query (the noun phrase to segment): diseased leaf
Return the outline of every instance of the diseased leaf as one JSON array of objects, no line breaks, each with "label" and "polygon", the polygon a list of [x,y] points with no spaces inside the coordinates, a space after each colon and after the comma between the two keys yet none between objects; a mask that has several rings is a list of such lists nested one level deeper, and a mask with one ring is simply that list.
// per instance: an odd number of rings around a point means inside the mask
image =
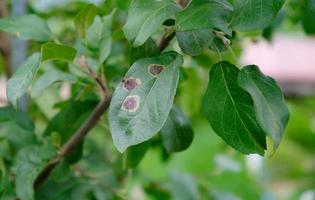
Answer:
[{"label": "diseased leaf", "polygon": [[133,0],[129,8],[127,21],[123,29],[125,36],[134,47],[138,47],[144,44],[147,39],[154,34],[165,21],[169,19],[175,19],[175,16],[179,9],[174,0],[158,0],[160,1],[152,0]]},{"label": "diseased leaf", "polygon": [[113,139],[115,145],[120,152],[124,152],[127,147],[141,143],[153,137],[163,126],[171,109],[176,91],[179,75],[179,67],[184,62],[181,56],[174,52],[168,52],[155,57],[141,59],[133,64],[125,76],[124,81],[117,86],[113,96],[109,110],[109,119],[111,132]]},{"label": "diseased leaf", "polygon": [[210,78],[208,88],[203,98],[202,109],[204,114],[215,132],[228,144],[237,150],[245,154],[256,153],[263,155],[266,148],[266,135],[260,127],[256,119],[253,102],[250,95],[244,90],[238,86],[237,80],[239,71],[235,66],[228,62],[223,61],[213,66],[209,74]]},{"label": "diseased leaf", "polygon": [[168,153],[182,151],[188,148],[192,142],[193,138],[193,131],[190,122],[184,114],[178,107],[174,106],[173,107],[166,122],[160,132],[161,133],[163,146],[164,146]]},{"label": "diseased leaf", "polygon": [[88,28],[92,24],[95,17],[97,15],[98,9],[94,4],[88,4],[87,6],[76,15],[74,21],[76,28],[79,33],[80,37],[84,37]]},{"label": "diseased leaf", "polygon": [[76,49],[66,45],[53,43],[54,42],[50,42],[42,45],[41,50],[41,62],[43,62],[51,60],[59,60],[67,62],[72,62],[76,54]]},{"label": "diseased leaf", "polygon": [[47,41],[52,40],[52,35],[51,31],[48,26],[44,20],[35,15],[25,15],[23,16],[13,17],[2,19],[0,19],[0,30],[10,33],[14,35],[20,39],[29,40],[31,40],[43,42]]},{"label": "diseased leaf", "polygon": [[186,9],[178,14],[176,18],[176,36],[180,46],[183,51],[188,54],[194,56],[200,54],[204,48],[206,48],[210,46],[214,37],[212,31],[214,29],[218,29],[224,32],[229,35],[231,35],[232,31],[229,26],[231,20],[233,8],[229,2],[225,0],[220,1],[216,0],[194,0]]},{"label": "diseased leaf", "polygon": [[57,155],[55,149],[50,145],[43,146],[33,146],[27,147],[20,151],[17,156],[15,162],[15,170],[16,180],[15,178],[16,192],[19,199],[26,200],[34,200],[34,193],[33,184],[36,178],[40,172],[47,163],[53,158]]},{"label": "diseased leaf", "polygon": [[28,88],[31,84],[36,74],[40,64],[40,55],[39,53],[35,53],[27,59],[27,60],[13,75],[9,80],[7,86],[7,96],[11,104],[15,107],[17,107],[17,102],[26,92]]},{"label": "diseased leaf", "polygon": [[274,150],[278,147],[280,143],[282,135],[289,119],[289,112],[286,106],[284,98],[281,90],[278,86],[276,82],[270,77],[266,76],[261,72],[257,66],[251,65],[243,68],[240,72],[238,76],[238,82],[241,88],[247,91],[251,96],[253,100],[257,119],[261,127],[267,135],[271,137],[274,143]]},{"label": "diseased leaf", "polygon": [[31,95],[34,99],[35,98],[39,96],[48,88],[52,85],[57,82],[61,82],[66,81],[72,83],[76,81],[76,77],[74,75],[57,70],[51,70],[46,72],[32,85]]},{"label": "diseased leaf", "polygon": [[232,26],[235,30],[242,31],[252,31],[261,29],[266,27],[271,24],[276,17],[279,11],[284,3],[284,0],[245,0],[247,1],[241,0],[236,0],[234,4],[235,4],[235,9],[233,15]]}]

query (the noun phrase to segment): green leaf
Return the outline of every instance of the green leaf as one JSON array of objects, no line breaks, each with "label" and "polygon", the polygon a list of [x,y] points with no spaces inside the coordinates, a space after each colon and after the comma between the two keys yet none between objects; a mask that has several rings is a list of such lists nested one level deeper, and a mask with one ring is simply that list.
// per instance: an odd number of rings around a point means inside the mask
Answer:
[{"label": "green leaf", "polygon": [[113,17],[115,13],[115,10],[108,15],[101,18],[100,16],[95,17],[94,21],[90,27],[88,28],[86,36],[86,42],[88,46],[94,50],[95,48],[97,51],[97,56],[99,60],[99,63],[102,64],[108,57],[111,51],[112,45],[112,23]]},{"label": "green leaf", "polygon": [[[63,144],[74,134],[90,115],[93,110],[97,105],[97,101],[93,101],[89,100],[85,101],[80,101],[70,100],[65,103],[60,112],[57,113],[50,121],[43,135],[45,136],[49,136],[53,137],[53,133],[59,134],[61,142],[60,146]],[[78,148],[77,148],[66,158],[68,163],[75,163],[81,158],[82,154],[82,148],[83,143],[81,143]]]},{"label": "green leaf", "polygon": [[245,154],[256,153],[263,155],[266,148],[266,136],[260,127],[256,119],[254,107],[251,97],[248,93],[238,86],[238,82],[237,79],[239,71],[235,66],[228,62],[223,61],[213,66],[209,74],[210,78],[208,87],[206,93],[203,98],[202,109],[207,119],[210,123],[214,131],[228,144],[237,150]]},{"label": "green leaf", "polygon": [[26,16],[21,16],[8,18],[4,19],[0,19],[0,30],[10,33],[16,36],[20,39],[29,40],[33,40],[42,42],[52,40],[52,35],[51,31],[48,26],[44,20],[35,15],[24,15]]},{"label": "green leaf", "polygon": [[59,60],[67,62],[72,62],[75,57],[76,53],[76,49],[66,45],[53,43],[54,42],[48,42],[50,43],[45,43],[41,48],[41,62],[43,62],[53,60]]},{"label": "green leaf", "polygon": [[193,138],[193,131],[189,120],[179,108],[175,106],[174,105],[166,122],[160,132],[161,133],[163,146],[164,146],[168,153],[182,151],[188,148],[192,142]]},{"label": "green leaf", "polygon": [[170,185],[171,190],[172,194],[172,199],[177,200],[196,200],[200,199],[200,195],[199,193],[197,184],[195,179],[191,175],[174,172],[171,175],[171,179],[172,181]]},{"label": "green leaf", "polygon": [[214,0],[194,0],[186,9],[178,14],[176,18],[176,36],[180,46],[183,51],[188,54],[194,56],[200,54],[204,48],[206,48],[210,46],[214,37],[213,38],[212,29],[217,29],[221,30],[231,36],[232,31],[229,26],[231,19],[233,7],[228,1],[224,0],[220,1]]},{"label": "green leaf", "polygon": [[155,57],[142,59],[141,59],[134,63],[125,76],[125,80],[117,86],[110,105],[109,112],[109,117],[110,127],[115,146],[122,153],[127,147],[141,143],[153,137],[163,126],[171,109],[176,91],[179,75],[179,67],[183,62],[182,56],[174,52],[168,52]]},{"label": "green leaf", "polygon": [[276,82],[270,77],[266,76],[261,72],[257,66],[251,65],[243,68],[240,72],[238,76],[238,82],[241,88],[247,91],[251,96],[253,100],[257,119],[261,127],[264,131],[268,135],[273,139],[274,143],[274,150],[278,147],[280,143],[282,135],[289,119],[289,112],[287,107],[281,90],[278,86]]},{"label": "green leaf", "polygon": [[179,31],[178,33],[177,31],[176,35],[179,45],[183,52],[189,55],[194,56],[201,54],[204,49],[209,47],[212,43],[214,37],[211,29],[205,29],[203,30]]},{"label": "green leaf", "polygon": [[0,196],[2,200],[10,200],[14,199],[14,189],[9,179],[6,174],[2,171],[0,171]]},{"label": "green leaf", "polygon": [[159,52],[159,50],[157,46],[152,38],[150,38],[141,46],[136,48],[132,48],[131,50],[130,57],[130,62],[131,64],[135,62],[135,61],[139,59],[148,57],[152,57],[158,54]]},{"label": "green leaf", "polygon": [[233,15],[232,25],[235,30],[242,31],[252,31],[262,29],[266,27],[271,24],[276,17],[279,11],[284,3],[284,0],[245,0],[247,1],[241,0],[235,0],[235,9]]},{"label": "green leaf", "polygon": [[306,5],[304,11],[304,15],[302,19],[302,23],[304,30],[307,34],[315,34],[315,27],[314,23],[315,19],[315,0],[307,0],[306,3]]},{"label": "green leaf", "polygon": [[39,53],[35,53],[27,59],[27,60],[13,75],[10,79],[9,79],[7,87],[7,96],[10,102],[13,106],[17,107],[17,102],[26,92],[28,88],[31,84],[36,74],[40,64],[40,55]]},{"label": "green leaf", "polygon": [[88,28],[92,24],[94,19],[98,12],[98,8],[93,4],[88,4],[87,6],[76,15],[74,21],[76,28],[79,33],[80,37],[84,37]]},{"label": "green leaf", "polygon": [[36,137],[34,133],[34,125],[32,121],[29,116],[25,113],[20,111],[16,111],[14,108],[10,107],[3,107],[5,108],[0,108],[0,138],[4,138],[8,141],[11,146],[11,150],[13,154],[23,148],[27,146],[35,144],[36,140]]},{"label": "green leaf", "polygon": [[4,108],[0,108],[0,114],[1,112],[0,119],[0,125],[1,123],[10,122],[14,122],[20,127],[27,130],[34,130],[34,125],[32,121],[29,116],[25,113],[23,112],[17,111],[11,107],[2,107]]},{"label": "green leaf", "polygon": [[129,8],[127,21],[123,29],[124,33],[126,37],[133,46],[136,47],[143,45],[148,38],[158,31],[160,26],[168,19],[175,19],[175,16],[179,9],[174,0],[162,0],[158,1],[154,0],[133,0]]},{"label": "green leaf", "polygon": [[55,149],[50,145],[46,145],[44,146],[35,146],[27,147],[20,151],[16,157],[15,166],[15,172],[16,178],[15,176],[16,192],[19,199],[26,200],[34,200],[34,195],[33,184],[36,178],[40,172],[49,161],[57,155]]},{"label": "green leaf", "polygon": [[46,72],[33,84],[31,92],[31,96],[34,98],[38,97],[39,96],[48,88],[55,83],[60,82],[66,81],[72,83],[73,83],[76,81],[76,77],[74,75],[57,70],[50,70]]},{"label": "green leaf", "polygon": [[150,146],[150,140],[145,142],[144,142],[140,144],[128,147],[126,151],[124,157],[125,155],[125,164],[124,162],[125,167],[130,168],[134,168],[138,166],[138,165],[141,161],[145,155]]}]

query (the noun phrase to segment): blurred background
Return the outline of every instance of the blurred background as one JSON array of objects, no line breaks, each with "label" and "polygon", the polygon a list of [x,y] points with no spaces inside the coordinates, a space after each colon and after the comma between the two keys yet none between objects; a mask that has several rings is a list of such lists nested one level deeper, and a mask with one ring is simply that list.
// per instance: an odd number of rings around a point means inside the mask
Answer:
[{"label": "blurred background", "polygon": [[[97,195],[108,197],[113,194],[118,197],[122,194],[128,199],[203,199],[226,200],[256,199],[267,200],[315,200],[315,34],[315,13],[308,10],[305,0],[288,0],[274,23],[262,31],[238,34],[232,41],[232,50],[223,51],[219,54],[225,59],[240,65],[257,64],[264,73],[276,79],[284,92],[290,109],[291,117],[280,147],[272,157],[261,157],[257,155],[243,155],[228,147],[212,130],[209,124],[200,113],[200,102],[207,85],[209,69],[219,60],[218,52],[207,50],[201,55],[193,58],[186,56],[184,64],[185,77],[180,83],[175,102],[192,121],[194,132],[194,139],[190,148],[183,152],[167,156],[157,140],[157,145],[150,148],[136,169],[128,171],[123,184],[117,179],[117,168],[111,167],[122,157],[113,146],[105,116],[100,124],[89,135],[84,145],[83,159],[72,167],[75,173],[72,181],[58,180],[40,194],[36,194],[39,199],[54,199],[50,195],[58,199],[72,199],[75,193],[79,199],[85,199],[78,195],[87,190],[87,181]],[[76,39],[73,18],[87,3],[96,3],[106,15],[116,6],[118,9],[114,19],[112,52],[105,66],[110,85],[114,87],[117,80],[122,77],[130,65],[129,59],[130,47],[121,30],[126,18],[129,0],[14,0],[8,1],[0,0],[0,17],[35,13],[46,19],[52,31],[66,44],[74,44]],[[34,120],[37,136],[43,133],[49,121],[61,109],[55,103],[69,99],[71,91],[70,83],[56,83],[37,98],[24,97],[21,107]],[[8,78],[31,53],[38,50],[39,43],[21,41],[0,32],[0,106],[7,106],[6,91],[6,82]],[[40,69],[39,75],[54,67],[62,71],[68,71],[68,67],[61,63],[48,63]],[[1,146],[1,131],[17,131],[0,123],[0,154],[3,159],[10,159]],[[177,42],[173,41],[169,48],[180,51]],[[65,178],[70,172],[64,169],[59,169]],[[161,34],[157,32],[156,39]]]}]

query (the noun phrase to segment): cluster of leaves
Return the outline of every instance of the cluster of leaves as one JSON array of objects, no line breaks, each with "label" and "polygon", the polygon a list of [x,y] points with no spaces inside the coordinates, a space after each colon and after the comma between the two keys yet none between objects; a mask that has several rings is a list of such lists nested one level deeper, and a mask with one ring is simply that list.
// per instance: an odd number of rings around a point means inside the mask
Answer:
[{"label": "cluster of leaves", "polygon": [[[1,130],[1,137],[6,138],[6,145],[3,149],[15,155],[13,160],[4,158],[8,162],[13,165],[12,173],[14,177],[17,197],[24,200],[34,199],[33,185],[42,169],[56,157],[58,151],[87,119],[104,93],[108,96],[111,88],[115,87],[108,113],[109,125],[114,145],[121,152],[125,152],[125,161],[117,159],[128,167],[136,167],[149,147],[157,144],[163,147],[165,154],[182,151],[188,148],[193,139],[193,131],[189,120],[181,109],[173,103],[176,95],[178,85],[185,77],[183,67],[183,55],[198,56],[208,48],[217,52],[231,48],[230,44],[238,33],[260,30],[272,25],[285,0],[248,1],[208,0],[193,0],[183,7],[173,0],[133,0],[130,5],[126,22],[122,30],[131,47],[130,60],[131,66],[125,74],[108,69],[110,65],[109,59],[113,49],[112,21],[115,16],[115,10],[104,17],[95,5],[89,4],[75,16],[74,23],[79,36],[74,44],[62,44],[57,36],[53,34],[45,21],[36,15],[28,15],[0,20],[0,29],[16,36],[21,39],[37,41],[41,43],[40,52],[33,53],[8,82],[7,91],[8,98],[13,107],[1,108],[0,123],[10,123],[5,130]],[[257,153],[263,156],[267,148],[271,153],[279,146],[285,127],[290,117],[281,90],[273,79],[265,75],[254,65],[239,68],[227,61],[221,61],[213,66],[209,66],[209,84],[202,101],[202,110],[214,131],[228,144],[244,154]],[[18,107],[21,98],[32,85],[31,96],[35,99],[56,82],[67,82],[71,84],[71,97],[67,101],[59,102],[54,106],[61,110],[51,118],[43,134],[37,134],[32,121],[24,114],[14,109]],[[49,189],[58,185],[58,173],[68,172],[68,176],[64,177],[70,189],[85,180],[73,180],[74,174],[69,173],[69,167],[82,158],[83,142],[58,166],[51,178],[40,190],[36,197],[43,199],[75,199],[76,197],[58,196],[62,189],[58,188],[54,197],[48,197]],[[109,170],[114,180],[110,186],[103,180],[95,186],[86,184],[76,190],[78,195],[92,196],[98,199],[104,199],[100,191],[102,187],[117,187],[120,178],[127,175],[115,168]],[[166,51],[154,43],[154,39],[163,27],[166,31],[161,40],[171,39],[175,35],[181,51]],[[49,68],[32,84],[40,67],[46,67],[51,61],[66,64],[66,70]],[[6,188],[3,193],[8,197],[15,195],[7,175],[2,177],[0,188]],[[105,91],[96,92],[97,81],[107,81]],[[20,137],[12,137],[12,129]],[[87,178],[92,178],[80,170]],[[100,165],[95,171],[100,172]],[[5,168],[3,173],[10,173]],[[111,191],[113,196],[118,193]]]},{"label": "cluster of leaves", "polygon": [[[258,153],[263,155],[266,148],[266,136],[270,137],[273,144],[270,146],[277,148],[281,140],[281,136],[288,121],[289,115],[281,91],[275,82],[269,77],[264,76],[256,66],[247,66],[240,71],[233,65],[226,62],[220,62],[213,67],[210,72],[209,86],[203,100],[203,109],[206,116],[216,133],[236,149],[244,153]],[[217,45],[229,45],[228,37],[232,37],[232,31],[252,31],[262,29],[271,24],[284,2],[275,0],[265,1],[236,1],[232,3],[226,1],[194,0],[183,10],[172,0],[150,2],[138,0],[133,0],[130,6],[128,18],[123,29],[126,37],[135,48],[143,45],[166,21],[170,32],[175,32],[178,43],[184,53],[195,56],[200,54],[206,48],[214,48],[218,49]],[[138,78],[142,83],[134,91],[124,91],[123,84],[116,88],[110,110],[110,123],[114,141],[119,150],[123,151],[129,146],[138,144],[149,139],[161,129],[171,108],[172,100],[175,95],[179,70],[173,69],[182,65],[178,54],[168,59],[170,52],[150,59],[145,59],[135,62],[124,78]],[[128,113],[120,108],[128,95],[139,95],[139,107],[136,112]],[[159,77],[149,77],[147,68],[152,64],[161,64],[167,68]],[[176,67],[169,65],[170,61]]]}]

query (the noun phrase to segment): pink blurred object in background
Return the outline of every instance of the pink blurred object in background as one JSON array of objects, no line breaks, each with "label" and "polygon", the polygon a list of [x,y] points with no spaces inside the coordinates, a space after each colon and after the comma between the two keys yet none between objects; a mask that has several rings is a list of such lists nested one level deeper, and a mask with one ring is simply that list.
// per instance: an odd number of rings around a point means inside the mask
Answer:
[{"label": "pink blurred object in background", "polygon": [[259,66],[264,73],[276,79],[287,94],[292,95],[309,95],[315,93],[315,37],[305,37],[294,35],[276,35],[271,43],[264,40],[261,40],[257,42],[250,42],[248,41],[244,43],[244,51],[241,57],[241,63],[245,65],[254,64]]},{"label": "pink blurred object in background", "polygon": [[0,106],[5,106],[7,105],[6,100],[7,102],[6,97],[6,81],[4,77],[0,77]]}]

